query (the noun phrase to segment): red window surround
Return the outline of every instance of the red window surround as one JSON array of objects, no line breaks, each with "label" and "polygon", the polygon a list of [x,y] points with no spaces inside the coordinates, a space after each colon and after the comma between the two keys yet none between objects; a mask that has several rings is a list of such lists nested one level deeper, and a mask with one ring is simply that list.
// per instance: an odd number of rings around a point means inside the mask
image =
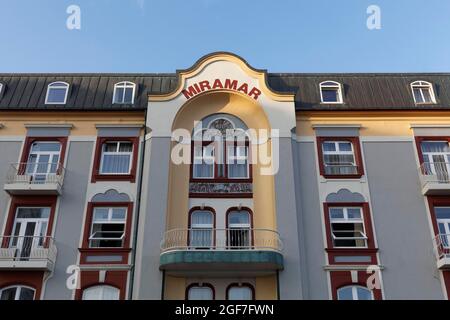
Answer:
[{"label": "red window surround", "polygon": [[[214,178],[194,178],[193,175],[194,151],[194,146],[195,142],[191,142],[191,154],[190,177],[190,182],[220,183],[223,182],[234,183],[244,182],[251,183],[253,179],[252,165],[251,156],[251,147],[248,141],[245,142],[245,145],[248,149],[248,166],[249,178],[243,178],[245,179],[237,178],[228,178],[228,167],[227,163],[228,155],[228,150],[226,150],[228,145],[221,143],[209,141],[203,141],[201,146],[207,146],[213,143],[216,151],[219,146],[223,146],[224,150],[223,149],[224,159],[224,173],[225,177],[218,177],[217,174],[219,165],[216,158],[214,165]],[[217,151],[215,154],[217,155]]]},{"label": "red window surround", "polygon": [[50,207],[50,214],[48,222],[47,232],[46,236],[50,237],[52,234],[52,230],[54,221],[55,213],[56,208],[57,196],[13,196],[12,198],[4,232],[4,236],[9,236],[12,234],[16,213],[18,207]]},{"label": "red window surround", "polygon": [[43,283],[44,271],[27,271],[8,271],[0,272],[0,289],[12,286],[26,286],[31,288],[35,290],[34,300],[40,300],[42,287]]},{"label": "red window surround", "polygon": [[240,283],[242,284],[236,283],[231,283],[231,284],[227,286],[226,291],[226,300],[229,300],[229,290],[234,287],[246,287],[251,289],[252,293],[252,300],[255,300],[255,288],[249,283]]},{"label": "red window surround", "polygon": [[84,290],[94,286],[101,285],[105,285],[114,287],[120,290],[119,296],[120,300],[126,300],[126,295],[128,271],[107,271],[106,274],[105,281],[102,283],[99,282],[99,271],[80,271],[80,285],[81,289],[77,289],[75,295],[75,300],[82,300],[82,295]]},{"label": "red window surround", "polygon": [[28,160],[29,155],[32,144],[36,142],[60,142],[61,146],[61,148],[59,160],[60,164],[63,165],[65,160],[65,156],[67,143],[67,137],[26,137],[26,138],[22,152],[20,163],[26,163]]},{"label": "red window surround", "polygon": [[[136,179],[137,160],[138,156],[139,142],[139,137],[98,137],[97,139],[94,160],[91,182],[94,183],[97,181],[129,181],[134,183]],[[130,142],[133,144],[132,159],[130,174],[117,174],[113,175],[109,174],[100,174],[100,165],[102,152],[102,148],[104,143],[109,141],[112,142],[122,141],[126,142]]]},{"label": "red window surround", "polygon": [[[331,285],[332,299],[337,301],[337,290],[343,287],[353,285],[358,285],[367,288],[367,280],[371,275],[364,271],[358,271],[358,281],[355,283],[352,282],[351,273],[350,271],[331,271],[330,274]],[[374,300],[382,300],[382,294],[380,289],[373,289],[373,294]]]},{"label": "red window surround", "polygon": [[[369,265],[378,263],[376,254],[379,250],[375,246],[373,228],[370,214],[369,203],[324,203],[324,214],[327,244],[327,248],[325,249],[328,254],[329,263],[337,265],[341,264],[350,265],[358,265],[365,264]],[[357,207],[362,208],[362,211],[365,231],[367,238],[367,248],[357,248],[359,247],[351,248],[334,248],[331,233],[331,226],[329,214],[329,207]],[[363,256],[370,256],[370,262],[335,262],[336,256],[347,256],[349,257],[354,256],[358,257]]]},{"label": "red window surround", "polygon": [[[128,264],[128,255],[131,250],[130,246],[131,228],[132,224],[133,206],[133,202],[96,202],[98,203],[89,202],[87,208],[87,214],[84,228],[84,232],[82,246],[79,250],[81,254],[80,261],[81,264],[99,264],[99,262],[89,262],[86,260],[87,256],[118,255],[122,257],[122,260],[118,262],[105,262],[105,264]],[[127,212],[125,229],[124,244],[122,248],[89,248],[89,239],[91,231],[92,221],[94,209],[96,207],[127,207]]]},{"label": "red window surround", "polygon": [[415,139],[420,164],[422,165],[424,162],[421,145],[422,142],[427,141],[446,141],[450,142],[450,137],[446,136],[432,136],[428,137],[424,136],[416,136]]},{"label": "red window surround", "polygon": [[188,300],[189,292],[189,290],[193,287],[207,287],[211,289],[212,291],[213,296],[213,300],[215,300],[215,290],[214,286],[209,283],[201,283],[203,284],[197,283],[192,283],[186,287],[185,294],[185,300]]},{"label": "red window surround", "polygon": [[[317,137],[317,143],[319,163],[319,167],[320,175],[328,179],[353,179],[360,178],[364,175],[364,171],[361,150],[359,137]],[[323,156],[322,143],[325,141],[346,141],[351,142],[353,147],[356,166],[357,166],[357,174],[335,175],[326,174],[325,171]]]}]

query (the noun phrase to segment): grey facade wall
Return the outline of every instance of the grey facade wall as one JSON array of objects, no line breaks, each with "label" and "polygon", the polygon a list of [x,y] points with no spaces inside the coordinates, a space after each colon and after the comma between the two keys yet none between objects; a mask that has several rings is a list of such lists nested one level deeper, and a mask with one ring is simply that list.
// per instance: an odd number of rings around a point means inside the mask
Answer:
[{"label": "grey facade wall", "polygon": [[54,273],[47,283],[44,295],[44,299],[72,299],[72,291],[66,288],[66,280],[69,276],[66,272],[67,266],[77,264],[78,250],[82,232],[83,218],[85,214],[86,193],[88,183],[90,178],[91,158],[93,150],[93,142],[70,142],[68,150],[64,182],[63,193],[59,200],[59,207],[57,211],[56,223],[54,235],[58,252]]},{"label": "grey facade wall", "polygon": [[133,290],[133,299],[151,299],[156,300],[161,299],[162,287],[162,273],[159,269],[160,253],[160,243],[163,238],[166,226],[170,157],[170,153],[171,137],[154,137],[146,141],[144,160],[140,215],[138,223],[137,256],[136,254]]},{"label": "grey facade wall", "polygon": [[315,157],[316,149],[313,142],[296,142],[296,153],[294,160],[296,190],[295,194],[297,203],[297,210],[300,217],[298,220],[299,229],[298,240],[304,250],[305,267],[302,271],[302,275],[306,280],[304,292],[306,293],[304,299],[329,299],[327,279],[327,275],[323,268],[325,263],[322,223],[321,215],[322,211],[320,203],[317,177],[318,173]]},{"label": "grey facade wall", "polygon": [[[22,146],[22,142],[18,141],[0,141],[0,150],[1,154],[0,159],[0,185],[4,186],[6,182],[6,178],[9,170],[12,163],[17,163],[19,160]],[[9,210],[9,203],[10,197],[4,190],[0,190],[0,230],[4,229],[7,217]]]},{"label": "grey facade wall", "polygon": [[433,252],[432,239],[427,215],[429,215],[420,188],[418,171],[414,150],[415,146],[412,142],[364,142],[363,145],[372,206],[372,213],[375,231],[378,242],[380,261],[384,268],[382,272],[385,299],[440,299],[444,298]]}]

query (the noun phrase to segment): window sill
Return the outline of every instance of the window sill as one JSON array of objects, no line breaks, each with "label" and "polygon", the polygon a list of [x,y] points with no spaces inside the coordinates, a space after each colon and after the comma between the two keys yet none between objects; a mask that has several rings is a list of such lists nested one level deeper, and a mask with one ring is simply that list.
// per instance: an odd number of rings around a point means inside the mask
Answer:
[{"label": "window sill", "polygon": [[80,256],[80,264],[89,265],[93,265],[106,264],[110,265],[112,264],[117,265],[121,265],[128,264],[128,256],[132,249],[130,248],[79,248]]},{"label": "window sill", "polygon": [[113,174],[94,174],[92,177],[92,178],[91,182],[94,183],[98,181],[128,181],[132,183],[136,182],[135,181],[135,175],[129,174],[124,175],[120,174],[115,175]]},{"label": "window sill", "polygon": [[359,179],[363,176],[362,174],[358,174],[340,175],[329,175],[325,174],[321,176],[326,179]]}]

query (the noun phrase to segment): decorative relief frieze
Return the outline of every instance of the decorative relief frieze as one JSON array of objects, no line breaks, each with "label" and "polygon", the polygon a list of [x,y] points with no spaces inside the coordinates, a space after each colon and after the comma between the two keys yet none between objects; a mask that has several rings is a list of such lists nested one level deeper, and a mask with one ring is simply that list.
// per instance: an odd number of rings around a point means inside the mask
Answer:
[{"label": "decorative relief frieze", "polygon": [[193,194],[233,194],[252,193],[252,183],[210,183],[196,182],[192,182],[189,186],[189,192]]}]

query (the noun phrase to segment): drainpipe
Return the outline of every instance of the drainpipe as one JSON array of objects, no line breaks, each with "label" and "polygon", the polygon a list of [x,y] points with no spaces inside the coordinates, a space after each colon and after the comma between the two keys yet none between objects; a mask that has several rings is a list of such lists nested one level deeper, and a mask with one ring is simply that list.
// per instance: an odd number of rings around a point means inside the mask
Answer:
[{"label": "drainpipe", "polygon": [[134,282],[135,268],[135,263],[137,251],[138,228],[141,206],[141,202],[143,174],[144,161],[146,148],[146,142],[145,138],[147,134],[147,109],[146,107],[145,112],[144,137],[142,145],[142,150],[141,155],[139,161],[138,184],[136,200],[136,213],[134,227],[132,254],[131,260],[130,281],[128,298],[130,301],[133,297]]}]

